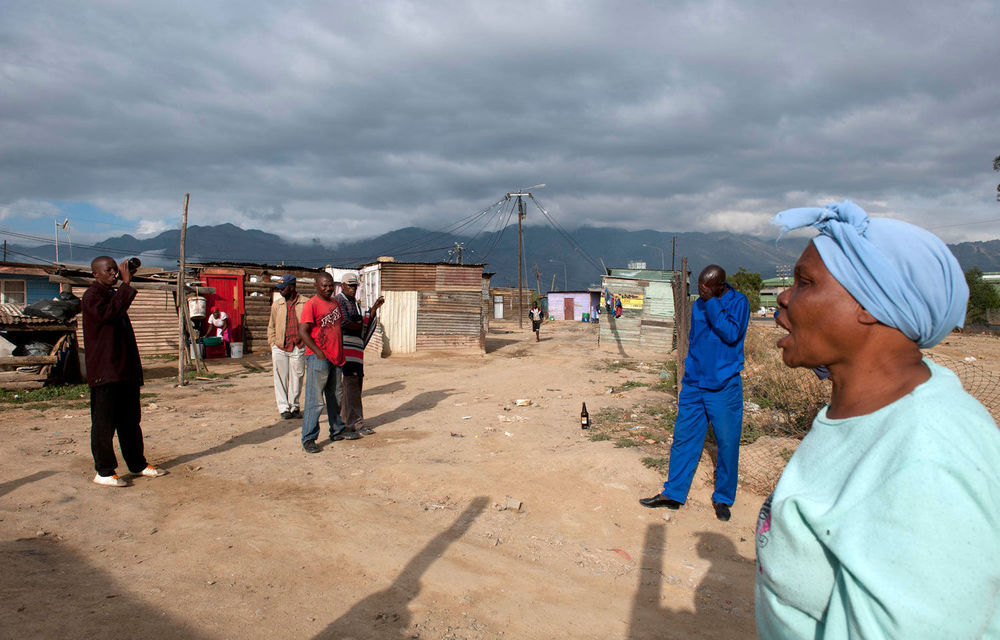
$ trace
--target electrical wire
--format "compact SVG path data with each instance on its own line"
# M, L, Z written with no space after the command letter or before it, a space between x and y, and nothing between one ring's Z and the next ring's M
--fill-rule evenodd
M539 201L533 196L529 196L539 210L554 229L577 251L596 268L604 274L604 269L602 265L583 249L568 232L563 229L550 215L543 207Z

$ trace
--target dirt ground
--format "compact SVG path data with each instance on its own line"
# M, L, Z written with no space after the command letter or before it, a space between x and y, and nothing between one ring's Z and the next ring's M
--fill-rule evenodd
M7 638L491 638L753 638L754 525L763 497L741 488L729 523L716 521L711 505L710 467L702 463L686 506L678 512L642 508L636 499L657 493L663 478L640 463L644 447L615 448L612 442L591 442L578 424L582 400L591 411L668 398L666 393L639 387L608 395L607 388L641 375L601 367L617 354L597 350L594 326L549 322L538 344L527 329L491 332L486 356L446 355L369 359L364 409L376 434L354 442L325 443L320 454L306 454L299 443L300 421L279 419L273 397L270 362L257 357L213 365L213 371L240 375L175 388L170 363L151 367L143 418L147 457L170 472L159 479L131 478L129 488L97 487L89 447L89 412L84 408L4 409L0 415L0 637ZM531 399L531 406L516 406L515 399Z

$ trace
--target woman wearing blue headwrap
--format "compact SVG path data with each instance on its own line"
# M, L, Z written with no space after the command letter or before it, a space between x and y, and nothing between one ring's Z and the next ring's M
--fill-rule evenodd
M820 209L794 209L780 213L774 220L786 230L811 225L820 231L796 263L793 286L779 295L777 324L789 332L776 343L788 367L827 367L833 382L831 402L820 411L760 513L757 526L756 622L760 638L1000 638L1000 432L984 407L964 391L952 372L922 357L920 349L933 346L963 321L968 292L960 266L945 245L931 233L898 220L870 219L860 207L847 201Z

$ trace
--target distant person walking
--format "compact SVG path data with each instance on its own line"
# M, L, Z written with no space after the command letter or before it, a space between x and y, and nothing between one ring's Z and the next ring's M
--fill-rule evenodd
M345 361L343 365L343 391L341 407L341 416L347 430L353 430L363 435L369 435L375 432L364 424L362 400L362 392L364 376L364 360L365 337L378 309L384 304L384 298L380 296L366 314L361 312L356 297L358 282L357 275L348 273L343 276L341 284L341 291L335 298L340 305L343 315L341 327Z
M267 331L267 339L271 349L274 386L277 405L281 418L290 419L301 417L299 401L305 370L305 347L299 332L299 320L308 297L298 294L296 287L296 277L286 273L275 286L281 297L272 302Z
M99 256L92 261L91 266L95 281L84 294L81 305L87 379L90 389L91 411L91 448L97 474L93 481L102 486L122 487L128 484L116 474L117 462L112 441L116 433L123 458L130 473L148 477L156 477L166 474L163 470L147 463L141 428L140 388L143 384L143 375L139 353L133 329L127 312L138 291L130 285L132 274L125 260L118 266L109 256ZM121 283L115 288L120 277Z
M709 422L711 422L718 448L714 491L712 499L717 519L725 521L731 519L730 507L734 502L737 485L739 446L742 431L743 395L741 374L744 364L744 340L749 321L749 303L747 297L727 284L725 271L719 265L709 265L702 270L698 281L699 297L691 308L690 345L680 394L669 461L668 477L661 494L639 501L644 507L677 509L685 502L702 452Z
M355 430L346 429L342 420L340 402L342 396L341 379L341 368L345 361L341 329L343 313L337 301L333 299L334 286L333 277L324 271L315 278L316 295L306 301L301 314L299 325L299 334L306 348L306 364L307 376L302 428L302 442L304 450L310 453L316 453L320 450L316 442L320 432L319 419L325 404L329 424L331 441L353 440L361 437Z
M532 329L536 336L536 341L540 341L540 328L542 321L542 312L536 300L529 312L529 318L532 323Z

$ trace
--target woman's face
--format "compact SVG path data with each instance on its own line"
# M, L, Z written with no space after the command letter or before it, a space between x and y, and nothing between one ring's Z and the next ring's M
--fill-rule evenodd
M779 294L777 301L780 310L775 323L789 332L776 343L782 351L783 362L790 367L814 367L833 364L847 356L858 343L860 305L829 272L814 245L810 243L795 265L793 286Z

